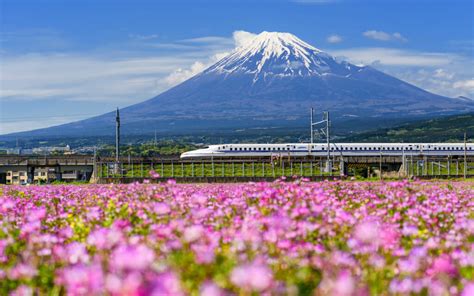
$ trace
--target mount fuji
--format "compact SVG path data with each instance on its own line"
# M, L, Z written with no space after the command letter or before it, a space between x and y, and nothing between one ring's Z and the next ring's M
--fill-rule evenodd
M474 110L474 101L450 98L434 94L379 71L369 66L358 66L344 61L340 61L289 33L263 32L250 41L202 72L151 99L128 107L121 110L122 129L125 134L150 134L154 131L170 134L175 134L233 128L277 127L303 126L307 125L309 108L314 107L318 110L330 110L333 121L340 125L350 125L350 129L357 130L358 123L370 122L378 124L394 120L405 120L449 114L469 112ZM3 136L41 137L54 136L89 136L110 135L114 134L115 111L97 117L53 127Z

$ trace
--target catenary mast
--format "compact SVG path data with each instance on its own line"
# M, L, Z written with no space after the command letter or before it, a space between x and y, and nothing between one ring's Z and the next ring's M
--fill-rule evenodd
M120 119L119 108L117 108L116 113L116 149L115 153L116 157L116 161L117 167L119 163L120 151Z

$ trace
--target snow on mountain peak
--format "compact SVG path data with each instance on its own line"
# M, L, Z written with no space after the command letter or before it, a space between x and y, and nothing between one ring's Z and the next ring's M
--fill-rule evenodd
M351 71L351 66L357 68L357 67L344 62L337 62L334 58L313 46L303 41L291 33L271 32L264 31L248 42L244 45L237 48L230 54L209 68L205 73L219 73L228 74L235 73L254 74L254 82L262 77L273 76L308 76L330 74L339 74L346 75Z

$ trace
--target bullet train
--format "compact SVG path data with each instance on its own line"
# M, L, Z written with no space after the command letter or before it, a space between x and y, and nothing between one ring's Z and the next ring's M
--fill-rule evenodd
M408 156L412 155L441 156L463 156L465 153L470 156L474 155L474 143L468 143L465 148L464 143L330 143L329 154L333 156L380 156L381 154L385 156ZM211 145L207 148L182 153L180 157L183 159L202 158L262 157L283 156L293 156L297 157L314 156L327 156L328 152L328 144L324 143L286 143L284 144L231 144Z

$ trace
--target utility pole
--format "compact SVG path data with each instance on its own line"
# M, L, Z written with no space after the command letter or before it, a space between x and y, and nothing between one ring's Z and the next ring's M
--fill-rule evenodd
M383 179L382 174L382 150L380 150L379 166L380 178L381 181Z
M321 128L321 132L326 135L327 149L327 170L328 172L332 172L331 162L330 155L330 124L329 111L325 111L323 114L323 120L322 120L318 122L313 122L313 109L312 107L310 111L311 119L311 145L313 142L313 133L314 131L312 126L324 123L326 124L326 128Z
M466 179L467 175L467 135L465 131L464 136L464 179Z
M329 115L329 111L327 111L323 114L325 114L326 128L327 147L327 160L328 172L332 172L332 168L330 158L330 135L329 130L330 122Z
M312 108L310 108L310 126L311 138L310 136L311 140L311 144L315 143L314 142L314 136L313 123L313 119L314 109Z
M157 146L157 133L155 129L154 134L154 145L156 149Z
M118 174L119 168L119 164L120 158L119 160L120 154L120 116L118 107L117 106L116 115L116 147L115 151L116 157L116 170Z

